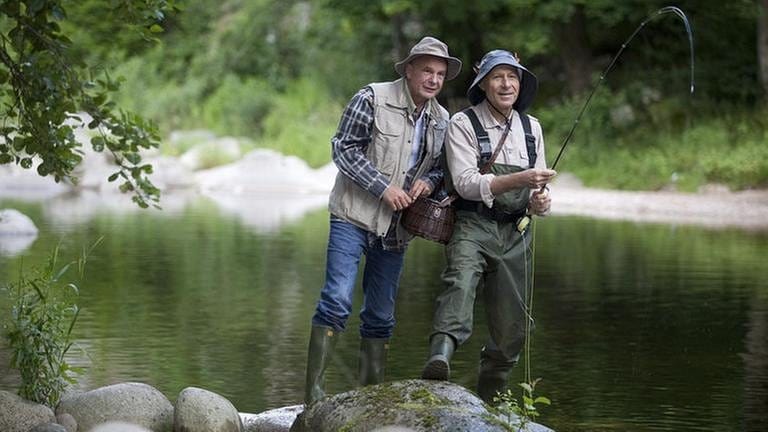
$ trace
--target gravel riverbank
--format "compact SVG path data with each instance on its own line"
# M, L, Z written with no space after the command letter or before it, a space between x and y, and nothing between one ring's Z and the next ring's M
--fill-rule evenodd
M607 219L654 223L674 223L705 226L715 228L738 228L750 230L768 230L768 190L752 190L732 192L723 187L713 185L705 188L699 193L683 193L671 191L618 191L583 187L576 178L567 174L560 174L552 186L552 215L575 215Z

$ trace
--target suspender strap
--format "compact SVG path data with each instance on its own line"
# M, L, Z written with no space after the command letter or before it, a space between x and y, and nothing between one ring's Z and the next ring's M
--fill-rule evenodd
M532 133L531 128L530 119L528 115L524 113L518 112L523 128L525 136L526 143L526 147L529 160L529 168L533 168L535 165L537 157L536 148L536 138Z
M488 160L490 160L492 152L490 140L487 132L480 122L474 110L470 107L462 111L469 118L479 143L480 159L478 166L482 166L486 164Z
M474 211L500 223L517 222L521 217L525 216L526 210L518 212L510 213L493 208L489 209L481 201L470 201L459 197L452 205L458 210L463 210ZM479 142L481 154L481 162L477 165L484 167L492 158L495 159L490 153L490 140L487 133L480 123L479 119L472 109L469 108L463 111L469 118ZM529 115L518 111L525 136L526 144L526 149L529 160L529 168L534 168L537 158L536 147L536 138L532 133ZM509 129L507 126L498 147L500 148L505 140Z

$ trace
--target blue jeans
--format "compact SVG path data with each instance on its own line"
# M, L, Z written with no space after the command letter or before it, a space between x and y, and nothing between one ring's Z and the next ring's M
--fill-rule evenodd
M352 224L332 217L330 224L330 232L327 250L326 279L312 321L313 325L326 326L338 331L343 331L351 310L354 288L361 255L366 255L363 279L363 305L360 314L361 323L360 334L363 338L390 338L395 324L394 313L395 302L404 258L404 251L387 251L382 249L380 239L370 246L368 232Z

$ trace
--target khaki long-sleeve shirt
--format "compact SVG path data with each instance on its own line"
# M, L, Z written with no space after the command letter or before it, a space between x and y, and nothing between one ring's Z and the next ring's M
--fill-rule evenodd
M461 197L468 200L484 202L487 207L492 208L495 199L490 187L494 174L490 173L484 174L479 173L478 161L480 154L478 141L470 120L462 111L452 117L448 128L445 145L447 161L454 187ZM502 150L494 163L519 166L526 169L530 166L524 133L521 121L517 112L513 112L512 124ZM479 104L473 107L481 123L488 133L491 145L491 151L495 150L503 132L505 125L496 120L486 99ZM538 120L531 116L531 132L536 138L536 168L546 168L546 163L542 130Z

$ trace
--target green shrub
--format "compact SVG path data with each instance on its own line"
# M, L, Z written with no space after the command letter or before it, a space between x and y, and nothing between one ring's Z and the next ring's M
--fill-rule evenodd
M243 80L231 74L224 77L219 86L205 101L202 110L202 120L205 125L220 134L227 135L254 137L259 136L262 121L270 109L274 95L274 91L266 81L249 78L250 79Z
M58 246L51 254L45 267L40 270L34 269L30 277L22 271L17 282L5 288L10 296L12 307L10 318L5 326L7 330L5 337L11 350L11 367L20 371L21 383L18 394L25 399L52 407L57 405L67 384L75 383L75 376L79 370L70 366L64 357L72 346L71 335L79 314L79 309L72 299L79 294L79 288L73 283L64 282L64 278L69 269L76 265L81 278L87 255L85 251L80 259L58 267Z
M318 167L327 163L331 160L331 151L330 140L334 133L343 108L330 98L326 89L308 78L304 78L290 85L286 92L275 98L273 107L263 123L264 132L260 140L255 144L259 147L270 148L287 155L294 155L300 157L313 167Z
M165 79L158 70L159 66L152 58L147 59L135 57L126 61L116 68L114 74L123 80L117 100L121 106L156 122L162 133L166 134L175 129L185 129L200 128L199 121L201 115L201 104L206 94L208 82L205 78L197 77L190 77L182 82Z

